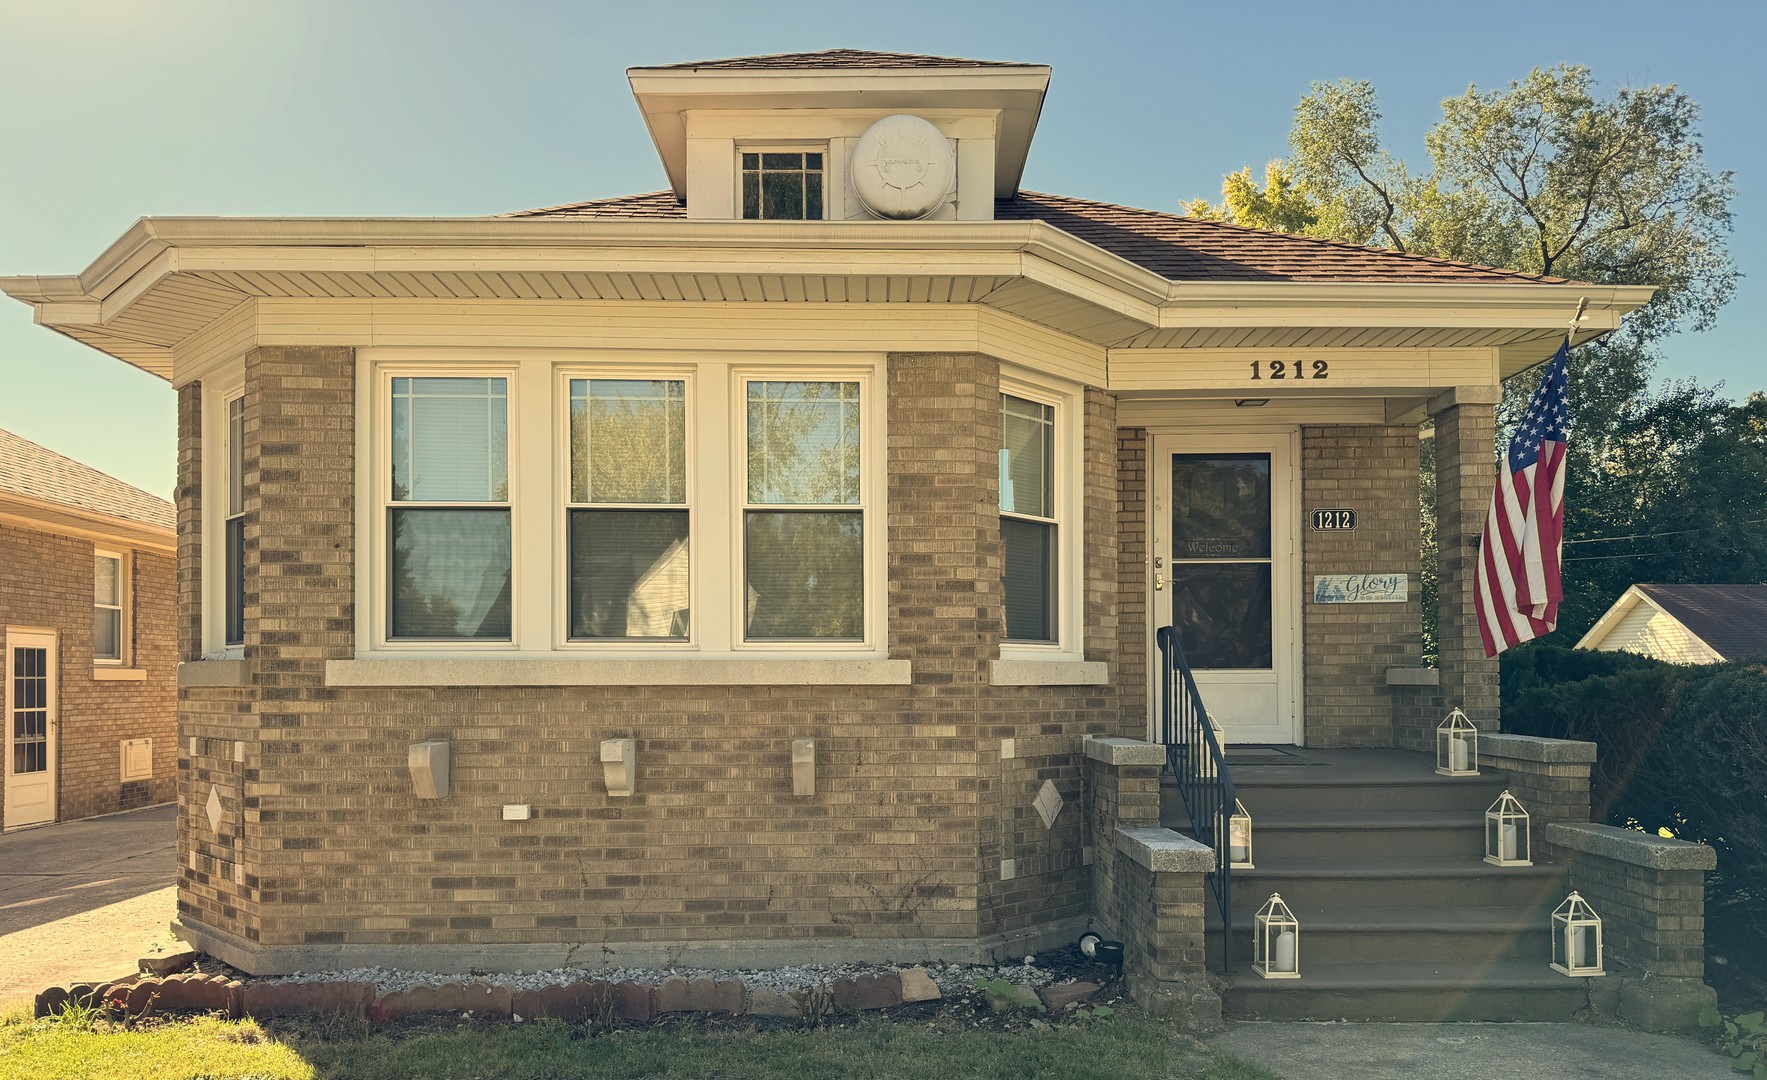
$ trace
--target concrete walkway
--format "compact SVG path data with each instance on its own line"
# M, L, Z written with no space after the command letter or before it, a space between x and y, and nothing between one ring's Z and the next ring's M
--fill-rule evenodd
M1523 1080L1583 1078L1606 1080L1722 1080L1735 1076L1721 1056L1692 1039L1589 1024L1501 1024L1467 1023L1427 1024L1235 1022L1210 1045L1290 1080Z
M164 806L109 817L61 824L0 835L0 1007L56 983L117 977L130 973L153 944L170 945L168 926L175 914L176 846L174 806Z

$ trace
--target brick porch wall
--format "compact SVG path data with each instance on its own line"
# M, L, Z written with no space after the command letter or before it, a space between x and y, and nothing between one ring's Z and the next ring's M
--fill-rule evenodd
M0 525L0 638L6 626L54 629L57 641L57 820L74 820L172 800L176 781L174 564L170 557L135 551L131 563L132 640L130 666L147 670L145 681L98 681L92 675L94 542L10 525ZM152 778L144 784L121 782L120 742L142 737L154 738Z
M183 722L199 746L185 785L183 916L267 952L235 959L268 970L330 950L355 954L424 945L440 963L599 962L606 944L686 957L733 942L844 942L886 955L893 941L1031 940L1038 928L1083 911L1087 882L1080 863L1077 748L1083 733L1116 733L1115 686L993 687L987 681L1003 624L997 506L998 364L975 354L899 354L888 358L888 589L890 656L914 662L911 686L327 688L324 661L353 656L354 356L346 349L258 348L246 358L246 556L257 565L246 595L246 689L186 687ZM414 799L404 764L408 742L432 737L452 740L453 794L433 804ZM1113 502L1114 416L1107 395L1087 401L1089 506ZM1091 559L1084 596L1098 627L1087 654L1113 657L1114 560ZM637 794L610 800L602 783L597 744L615 736L637 740ZM818 740L818 795L790 795L789 741L807 735ZM244 839L211 829L201 808L217 784L225 807L237 772ZM1028 804L1046 778L1055 781L1070 805L1048 831ZM533 821L502 823L501 804L532 803ZM1003 761L1000 739L1011 737L1023 748ZM1003 881L1001 859L1015 859L1017 873ZM194 462L192 423L181 458Z

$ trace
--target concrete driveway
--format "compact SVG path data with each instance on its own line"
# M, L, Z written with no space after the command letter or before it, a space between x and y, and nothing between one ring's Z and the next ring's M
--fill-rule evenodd
M0 836L0 1005L32 995L51 984L119 977L136 970L137 961L155 945L171 945L168 925L175 915L176 848L174 806L164 806L104 818L53 825Z

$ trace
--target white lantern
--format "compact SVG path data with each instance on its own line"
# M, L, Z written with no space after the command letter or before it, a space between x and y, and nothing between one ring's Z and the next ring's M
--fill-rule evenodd
M1528 813L1506 789L1485 813L1486 840L1484 861L1501 866L1531 866L1530 819Z
M1451 776L1478 775L1478 730L1460 708L1455 708L1437 728L1437 774Z
M1204 746L1198 746L1192 774L1202 779L1213 779L1216 774L1216 766L1213 758ZM1210 729L1214 736L1215 745L1225 754L1225 738L1223 729L1212 714L1205 714Z
M1299 923L1277 893L1273 893L1267 902L1254 916L1254 972L1266 979L1288 979L1299 978Z
M1236 799L1232 813L1228 816L1224 829L1219 813L1216 818L1216 835L1217 843L1224 846L1227 852L1227 861L1232 869L1255 869L1252 860L1252 819L1242 802Z
M1552 914L1552 968L1570 976L1604 976L1602 957L1602 921L1574 890Z

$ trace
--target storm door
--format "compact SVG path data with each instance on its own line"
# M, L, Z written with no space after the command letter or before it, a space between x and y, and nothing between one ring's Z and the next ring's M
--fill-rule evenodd
M1228 743L1300 743L1298 716L1298 579L1294 561L1296 519L1293 438L1281 435L1224 435L1156 438L1153 462L1152 556L1150 609L1154 626L1173 625L1210 714L1222 725ZM1150 695L1157 702L1157 651Z
M6 635L5 678L7 736L4 785L4 826L8 829L54 821L56 810L57 734L55 660L55 637L50 634L9 630Z

